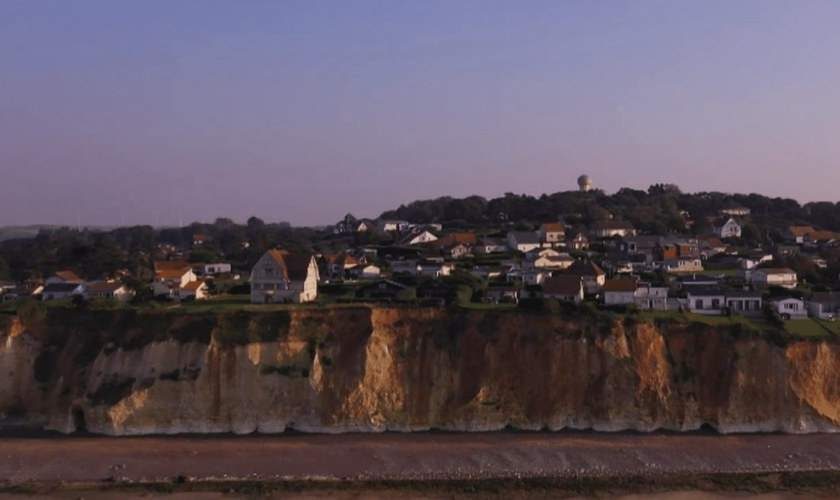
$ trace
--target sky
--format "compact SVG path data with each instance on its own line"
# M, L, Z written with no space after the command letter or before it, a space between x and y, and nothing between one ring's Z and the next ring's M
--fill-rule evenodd
M141 0L0 0L0 225L43 224L171 224L227 217L242 223L250 216L302 225L332 224L348 213L369 218L413 200L477 194L491 199L509 192L537 195L575 189L577 176L587 173L608 194L626 186L642 190L655 183L675 183L684 191L754 192L806 201L840 201L840 2L833 0L701 0L498 1L488 0Z

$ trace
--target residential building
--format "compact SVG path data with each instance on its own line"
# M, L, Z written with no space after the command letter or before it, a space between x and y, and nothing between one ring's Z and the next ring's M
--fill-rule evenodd
M317 285L319 278L318 266L314 257L308 254L293 254L280 250L269 250L261 257L252 270L250 278L251 288L251 302L256 303L283 302L292 302L297 303L313 301L317 296Z
M840 293L836 292L814 292L808 301L808 310L811 316L821 319L836 319L840 318Z
M723 217L712 222L712 231L714 235L719 238L739 238L741 235L741 227L733 217Z
M156 260L153 262L153 266L155 273L157 273L166 270L184 270L191 269L191 264L184 260Z
M796 272L788 268L759 268L752 271L750 278L750 283L756 286L776 286L788 288L795 288L798 282Z
M813 227L809 226L790 226L786 228L783 236L786 242L798 244L803 244L805 236L816 231Z
M59 271L45 281L45 285L56 284L82 284L83 282L82 278L81 278L72 271Z
M394 301L400 293L409 288L406 285L392 280L381 280L363 287L357 291L357 297L377 300L382 301Z
M459 243L448 247L444 249L445 256L449 258L454 259L471 255L471 247L461 243Z
M622 221L601 221L593 224L590 228L590 234L597 238L606 238L632 236L636 236L636 229L630 222Z
M83 284L77 283L49 283L42 289L42 301L62 300L76 296L84 296L85 288Z
M543 223L539 228L537 232L540 242L552 246L562 245L565 241L565 225L561 222L556 222L552 223Z
M636 279L606 279L601 289L604 305L609 306L621 306L631 304L635 304L635 294L638 287Z
M777 298L772 300L773 308L783 319L808 319L808 309L804 300L792 297L785 297L783 298Z
M321 256L322 267L319 270L319 277L326 279L344 279L347 275L347 271L362 263L351 255L347 253L339 254L326 254Z
M379 279L381 271L379 267L372 264L360 264L351 268L347 272L351 278L361 280L368 280Z
M231 264L227 263L212 263L208 264L201 264L201 275L206 276L215 276L220 274L229 273L231 272Z
M473 248L473 252L477 254L502 253L507 251L508 249L506 240L495 238L486 238L478 240L477 244Z
M744 217L750 214L751 210L748 208L737 206L734 207L726 208L720 210L719 213L723 215Z
M417 297L422 298L447 299L451 296L452 289L448 284L437 278L435 278L422 283L417 288Z
M598 293L605 282L606 278L606 273L595 263L588 259L586 260L579 260L575 262L566 270L566 274L581 277L584 283L585 293L590 294Z
M485 292L485 301L492 303L518 303L520 296L520 287L516 285L504 284L490 284Z
M760 316L762 313L762 296L761 292L736 290L728 290L726 293L725 305L731 313L747 316Z
M701 314L710 315L722 315L726 302L726 292L722 289L718 287L691 287L687 289L687 304L690 311Z
M566 242L566 249L571 250L584 251L589 249L589 240L587 236L580 232L575 235L571 237L567 237Z
M546 278L543 283L543 296L578 303L584 300L584 284L582 276L563 275Z
M837 241L837 235L830 231L814 231L804 236L802 245L805 250L814 250L832 245L833 243Z
M418 261L416 265L416 270L415 274L422 276L440 277L441 276L449 276L454 267L451 263L434 261L425 258L424 260Z
M526 252L541 247L540 239L536 232L516 232L512 231L508 233L507 238L508 248L512 251Z
M550 255L538 257L537 259L532 262L533 267L538 268L552 270L565 270L572 266L577 261L567 253L558 255Z
M699 245L699 255L702 260L705 260L713 256L726 252L727 247L728 246L715 237L710 237L701 241Z
M201 233L197 233L193 235L193 245L195 246L199 246L205 244L208 240L207 236Z
M125 284L118 282L97 282L88 286L85 291L88 298L93 298L116 299L125 302L130 301L134 295L134 292L129 289Z
M634 301L639 308L644 309L667 310L668 295L669 289L666 287L655 287L648 283L639 283L634 294Z
M198 280L190 282L183 286L180 291L180 298L181 300L192 297L196 300L201 300L209 298L209 291L208 286L205 281Z
M392 231L401 232L407 231L410 224L408 221L400 220L383 220L381 219L376 221L377 225L377 230L380 232Z
M438 240L437 236L428 231L422 231L418 232L413 232L409 234L396 243L396 245L401 246L408 246L421 244L428 243Z
M190 269L183 270L181 269L165 269L158 272L155 276L153 282L153 291L155 296L162 295L172 298L181 298L181 289L189 283L197 280L195 273Z

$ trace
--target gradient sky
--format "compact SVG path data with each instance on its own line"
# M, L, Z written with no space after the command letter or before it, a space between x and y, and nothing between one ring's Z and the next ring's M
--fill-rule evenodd
M609 193L625 186L643 189L656 182L676 183L685 191L755 192L807 201L840 200L840 0L565 1L415 0L349 1L295 0L0 0L0 225L41 223L75 224L77 211L88 224L150 223L157 211L160 224L227 217L243 223L250 215L300 225L331 224L348 212L367 218L416 199L477 194L490 198L508 191L538 195L576 188L576 177L584 172Z

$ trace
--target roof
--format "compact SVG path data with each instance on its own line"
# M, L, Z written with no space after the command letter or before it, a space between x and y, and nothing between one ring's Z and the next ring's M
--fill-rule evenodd
M159 272L163 270L182 269L187 269L191 267L190 263L186 261L182 260L171 260L167 261L154 261L153 265L156 272Z
M312 258L311 254L292 254L284 250L268 250L266 253L277 265L283 274L283 277L291 281L305 281L308 275L309 268Z
M118 290L124 286L124 284L120 282L99 282L89 286L88 290L93 293L97 293L114 292Z
M578 295L583 287L582 280L579 276L565 275L561 275L562 276L549 277L544 280L543 285L544 294L549 295Z
M205 282L200 280L198 281L193 281L189 282L180 288L184 290L197 290L202 286L206 283Z
M46 293L52 292L55 293L66 293L73 292L81 286L80 284L64 283L52 283L45 286L43 292Z
M539 227L542 231L547 233L550 232L565 232L565 225L561 222L555 222L553 223L544 223Z
M534 232L512 232L508 234L510 234L513 236L517 244L539 244L540 242L539 236Z
M196 241L202 241L206 240L206 235L201 233L197 233L193 235L193 240Z
M734 218L729 216L724 216L726 217L722 217L718 218L712 222L712 226L715 227L722 227L728 223L730 221L731 221L736 224L738 223L736 222Z
M165 269L160 271L156 274L155 278L160 279L169 279L180 278L184 276L191 269Z
M709 246L713 248L717 248L721 247L725 248L727 245L722 242L721 240L716 237L710 237L705 239L705 243Z
M591 228L594 230L634 230L635 228L630 222L626 221L600 221L592 224Z
M725 293L727 299L732 298L748 298L759 299L762 297L762 293L760 292L744 290L727 290Z
M810 302L823 303L827 303L831 304L836 303L840 303L840 293L836 292L814 292L809 300Z
M77 275L71 271L59 271L55 273L56 276L66 282L72 282L81 283L83 280Z
M691 275L685 275L679 276L675 279L682 283L709 282L717 282L718 280L712 277L705 275L697 275L693 274Z
M692 287L686 290L689 296L727 296L727 291L719 287Z
M578 260L569 267L566 274L577 276L600 276L606 274L600 267L590 260Z
M602 287L602 291L607 292L635 292L637 288L637 281L629 279L606 279L604 284Z
M812 241L820 241L833 240L837 238L836 234L830 231L813 231L807 235Z
M789 226L788 229L794 236L798 237L802 237L808 234L815 232L814 228L810 226Z
M794 270L787 268L759 268L754 271L757 272L763 272L766 274L771 275L792 274L796 274Z

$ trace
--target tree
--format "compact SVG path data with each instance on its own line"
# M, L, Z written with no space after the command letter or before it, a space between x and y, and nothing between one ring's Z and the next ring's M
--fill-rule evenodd
M0 280L7 280L11 279L11 269L7 262L1 255L0 258Z

